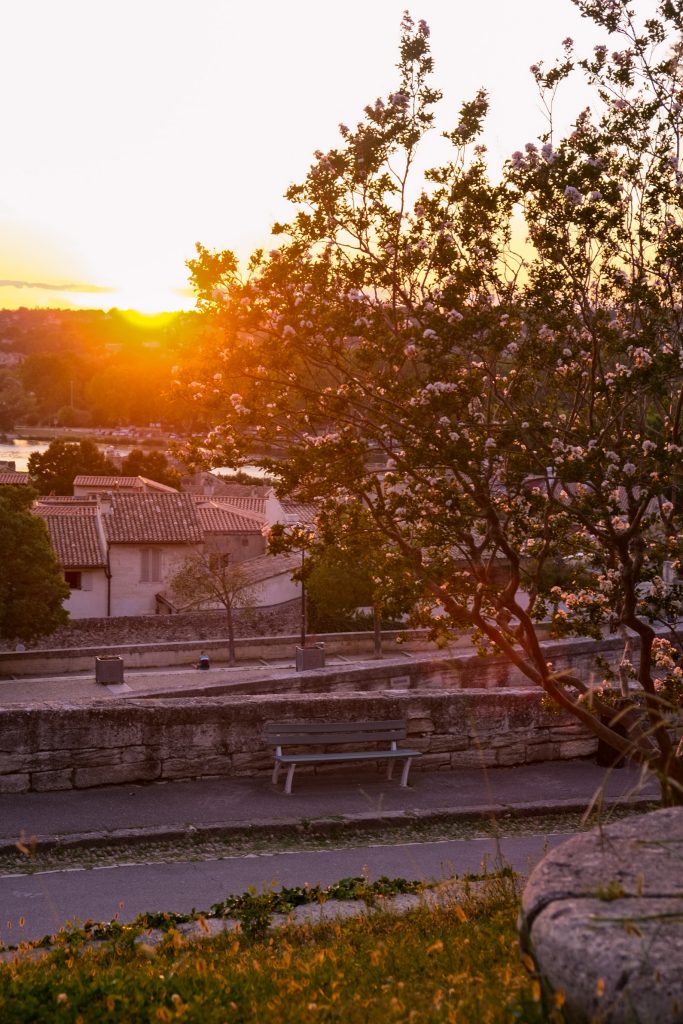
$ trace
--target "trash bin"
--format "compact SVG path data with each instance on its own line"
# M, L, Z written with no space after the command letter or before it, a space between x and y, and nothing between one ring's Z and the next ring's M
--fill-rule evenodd
M296 646L296 671L302 671L323 668L325 665L325 656L324 643L318 643L313 646L309 647Z
M102 684L123 684L123 661L120 656L112 655L98 656L95 659L96 682Z

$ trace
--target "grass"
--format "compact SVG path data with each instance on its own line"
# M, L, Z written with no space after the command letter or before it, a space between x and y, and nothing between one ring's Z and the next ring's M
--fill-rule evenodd
M263 938L253 938L245 931L189 942L172 926L158 946L148 944L141 929L122 926L96 948L89 948L83 931L62 932L57 945L38 962L24 956L0 966L0 1020L5 1024L36 1024L183 1021L187 1024L335 1021L356 1024L371 1022L529 1022L562 1021L561 998L547 1006L538 979L528 972L520 956L515 926L520 897L514 878L504 876L456 888L437 905L423 905L401 916L380 909L367 916L341 922L281 928Z

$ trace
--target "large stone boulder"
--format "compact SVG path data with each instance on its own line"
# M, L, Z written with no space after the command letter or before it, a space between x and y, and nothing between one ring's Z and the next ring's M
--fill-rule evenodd
M522 943L554 990L564 992L569 1019L614 1024L683 1022L683 808L666 808L600 828L575 837L550 852L533 871L524 892L520 925Z

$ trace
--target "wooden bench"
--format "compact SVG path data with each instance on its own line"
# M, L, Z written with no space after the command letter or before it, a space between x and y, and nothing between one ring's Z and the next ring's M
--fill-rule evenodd
M400 785L406 788L412 759L421 755L421 750L397 747L397 742L406 738L406 723L402 720L384 720L357 722L312 722L286 721L265 723L263 736L266 744L275 748L275 761L272 778L273 784L277 783L281 766L288 766L284 792L290 795L295 767L299 764L341 763L355 761L388 761L387 778L392 778L394 760L404 761ZM372 744L384 743L389 745L383 748L336 751L327 751L328 746ZM307 752L283 753L283 746L302 748L319 747L324 749L313 753Z

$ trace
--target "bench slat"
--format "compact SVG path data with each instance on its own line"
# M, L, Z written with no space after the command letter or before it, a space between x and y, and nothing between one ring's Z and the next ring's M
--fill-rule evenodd
M287 766L285 793L290 794L293 774L297 765L365 761L388 761L387 777L391 779L394 760L403 760L403 771L400 786L407 787L408 775L413 758L421 756L422 751L406 748L397 748L397 741L406 739L407 728L405 720L371 720L358 722L282 721L264 723L263 734L264 743L276 747L272 780L276 784L281 767ZM363 744L366 749L354 750L319 751L314 753L282 753L282 747L309 748L315 746L319 748L353 746ZM368 745L382 743L383 747L367 749Z
M275 760L282 764L324 763L330 761L374 760L395 759L420 756L421 752L416 750L400 748L394 751L388 750L344 752L320 754L276 755Z
M406 727L404 721L374 722L361 723L302 723L298 722L286 723L268 723L264 726L263 735L266 742L276 745L292 744L303 745L332 743L336 744L378 741L388 741L404 739L406 735Z

